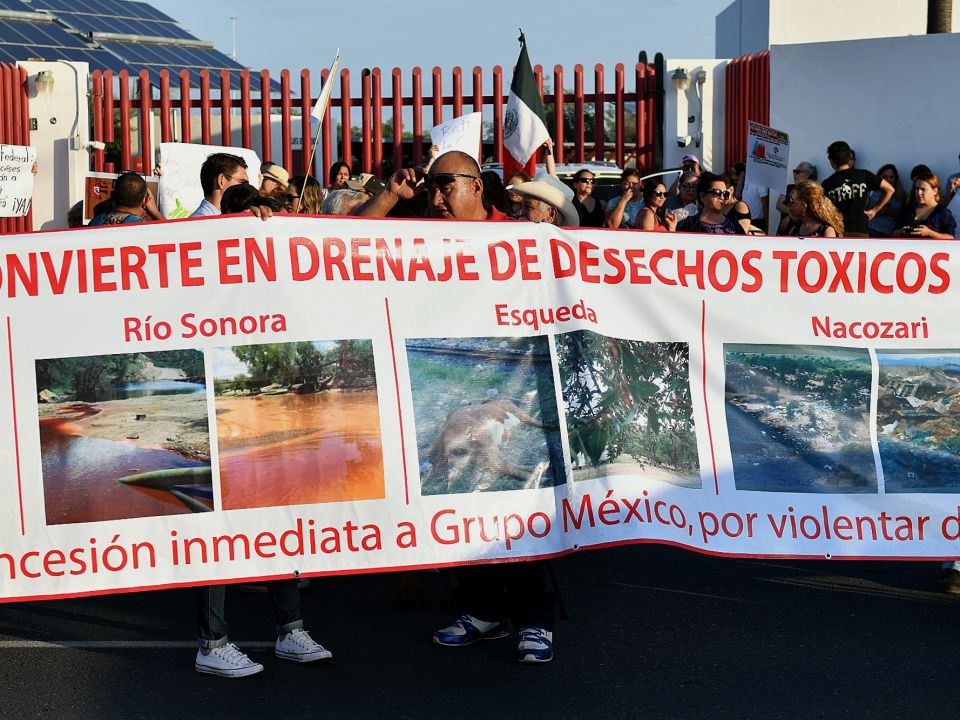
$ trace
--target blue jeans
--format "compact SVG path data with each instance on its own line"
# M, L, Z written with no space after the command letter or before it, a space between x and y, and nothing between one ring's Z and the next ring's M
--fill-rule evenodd
M227 586L223 585L203 586L197 588L196 605L198 628L198 641L201 648L209 650L224 646L228 643L228 626L225 615L225 599ZM296 579L269 582L266 584L272 599L278 637L303 626L300 596Z

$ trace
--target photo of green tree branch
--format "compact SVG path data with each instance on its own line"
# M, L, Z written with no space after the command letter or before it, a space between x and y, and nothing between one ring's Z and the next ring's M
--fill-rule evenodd
M586 331L557 335L557 349L574 479L581 480L620 474L638 475L688 487L700 487L699 462L689 383L688 344L680 342L648 342L613 338Z

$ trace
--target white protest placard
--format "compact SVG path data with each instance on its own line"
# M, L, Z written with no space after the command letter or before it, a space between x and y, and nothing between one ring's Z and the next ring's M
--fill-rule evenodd
M746 183L764 188L785 189L788 182L789 148L789 136L783 132L750 120L748 131L746 170Z
M439 148L439 156L452 150L458 150L466 153L479 161L478 152L480 146L482 125L480 112L474 112L441 123L432 128L431 133L432 144Z
M240 156L245 160L251 184L259 185L259 171L261 160L255 151L244 148L228 147L182 143L160 143L160 166L162 170L159 186L158 208L167 219L186 218L199 206L204 196L200 181L200 168L209 155L216 153L226 153Z
M30 208L34 182L32 167L36 159L36 149L28 146L10 145L2 144L0 148L0 217L19 217L27 215Z

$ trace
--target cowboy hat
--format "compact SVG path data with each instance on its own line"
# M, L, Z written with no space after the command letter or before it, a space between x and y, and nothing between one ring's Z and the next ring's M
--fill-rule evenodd
M573 190L556 177L545 173L539 173L531 181L508 186L507 191L523 196L528 196L543 201L555 208L559 212L558 225L570 227L579 227L579 215L572 201L574 197Z

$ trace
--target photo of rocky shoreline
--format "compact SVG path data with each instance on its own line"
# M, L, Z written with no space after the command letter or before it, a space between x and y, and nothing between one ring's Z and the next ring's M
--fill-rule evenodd
M866 349L812 346L728 344L724 346L726 378L725 411L737 489L772 492L847 493L877 493L876 465L870 439L870 396L872 365Z
M203 352L194 350L41 359L36 362L39 425L46 517L49 525L210 511L214 508L210 475L210 453Z

